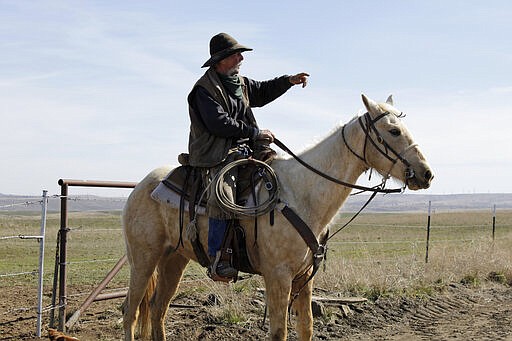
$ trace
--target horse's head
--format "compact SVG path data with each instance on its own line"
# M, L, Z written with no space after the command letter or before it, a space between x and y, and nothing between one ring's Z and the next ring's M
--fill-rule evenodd
M385 103L377 103L367 97L363 93L362 97L364 104L368 112L359 119L366 136L365 147L365 159L369 166L375 169L385 176L389 175L405 183L408 188L412 190L424 189L429 187L433 178L433 173L425 158L406 127L403 123L400 118L405 115L394 107L392 98L390 95Z

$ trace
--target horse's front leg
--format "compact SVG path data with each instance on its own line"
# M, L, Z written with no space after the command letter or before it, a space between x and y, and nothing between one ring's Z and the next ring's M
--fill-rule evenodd
M270 340L275 341L284 341L287 337L287 311L291 288L291 284L292 278L288 271L281 270L277 267L271 274L264 276L266 291L266 296L269 316L270 328Z
M309 277L309 271L302 281L294 282L292 288L292 294L295 294L298 290L298 295L295 299L292 306L292 311L294 311L297 316L297 327L298 339L302 341L308 341L312 339L313 331L313 319L311 306L313 282L312 280L305 284L305 280Z

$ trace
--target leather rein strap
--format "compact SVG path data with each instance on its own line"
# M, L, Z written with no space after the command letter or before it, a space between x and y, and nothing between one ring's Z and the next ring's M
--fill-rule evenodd
M330 181L343 186L364 191L367 191L379 193L398 193L402 191L402 188L392 189L386 189L378 187L369 187L348 183L341 180L335 178L319 170L307 163L296 155L283 143L278 139L274 137L274 143L280 148L286 152L290 155L297 161L306 168L320 176Z
M283 215L294 227L312 252L313 258L312 269L311 273L305 282L292 296L289 305L289 310L293 302L300 292L315 275L319 268L321 263L326 257L327 245L327 241L352 222L371 201L375 197L377 193L394 193L401 192L403 188L393 189L386 189L380 186L372 187L367 187L348 183L330 176L315 168L301 159L290 150L286 145L276 138L274 138L274 143L280 148L292 156L297 161L306 168L320 176L330 181L343 186L364 191L368 191L373 192L369 199L351 219L330 236L328 232L322 236L319 242L309 227L295 211L285 204L281 211ZM410 168L410 164L401 155L405 152L399 153L395 152L383 139L374 125L374 123L390 113L387 112L380 115L374 120L370 119L369 114L365 114L366 122L366 127L362 122L361 117L359 121L366 136L364 148L364 154L366 154L366 146L368 139L375 146L377 150L383 154L391 161L395 164L398 159ZM342 133L344 142L348 149L357 157L366 163L366 155L362 157L355 153L345 140L344 127ZM378 147L374 141L369 136L372 129L377 136L378 142L384 145L385 151ZM390 158L387 152L389 150L398 157L395 159Z

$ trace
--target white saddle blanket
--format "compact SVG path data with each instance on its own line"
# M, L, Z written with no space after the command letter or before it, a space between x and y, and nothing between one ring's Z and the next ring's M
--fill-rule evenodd
M160 183L151 194L151 198L156 201L169 206L173 208L180 209L180 204L181 196L166 186L162 183ZM196 214L201 215L206 215L206 208L202 206L198 206L196 209ZM189 210L189 202L185 199L184 206L184 210L188 212Z
M176 209L180 209L180 204L181 196L177 193L172 190L163 183L161 182L153 191L151 194L151 198L156 201ZM196 207L196 214L201 215L206 215L206 207L200 205ZM254 198L251 194L246 203L245 207L255 207ZM189 210L189 201L185 199L184 204L184 209L187 213ZM261 185L257 184L257 190L259 191Z

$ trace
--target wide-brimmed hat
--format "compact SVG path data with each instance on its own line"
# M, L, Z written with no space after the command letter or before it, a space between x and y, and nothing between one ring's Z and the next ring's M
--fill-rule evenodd
M219 33L211 38L209 48L210 46L210 59L207 60L202 67L208 67L214 65L218 62L227 57L237 52L252 51L253 49L240 44L232 37L226 33Z

